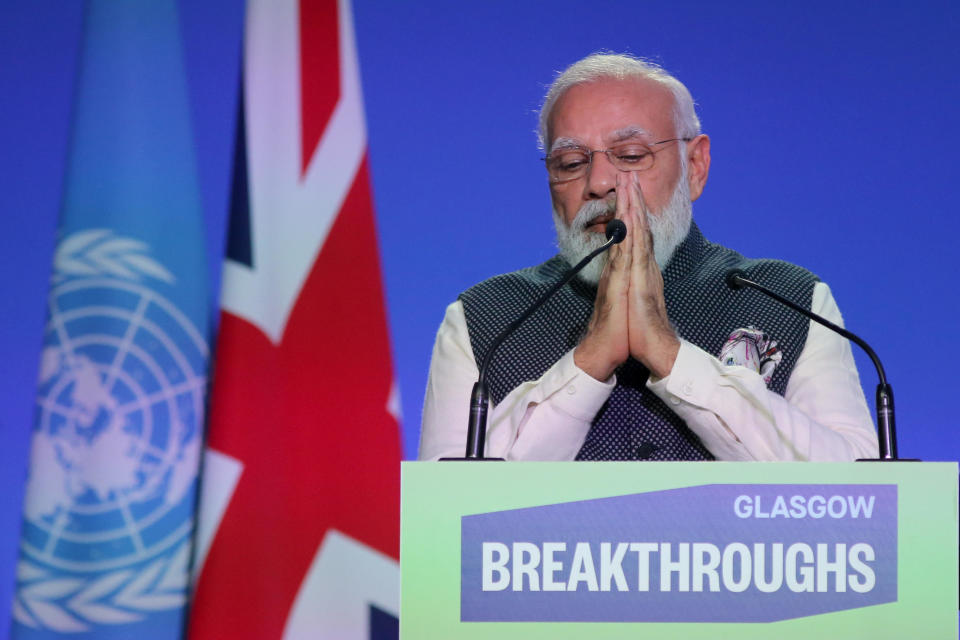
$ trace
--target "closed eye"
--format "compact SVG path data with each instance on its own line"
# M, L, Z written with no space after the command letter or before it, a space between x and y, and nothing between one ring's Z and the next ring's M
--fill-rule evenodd
M641 164L648 160L652 154L650 149L643 147L629 147L627 148L620 148L613 150L616 157L620 162L627 164Z

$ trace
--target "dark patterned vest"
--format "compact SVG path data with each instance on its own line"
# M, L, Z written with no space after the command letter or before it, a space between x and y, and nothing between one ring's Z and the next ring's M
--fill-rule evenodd
M738 253L707 241L695 224L663 271L665 299L669 318L682 338L717 356L730 334L738 328L756 327L777 342L783 356L767 387L781 395L807 338L808 320L752 290L733 291L723 282L728 269L741 268L748 276L809 309L816 277L804 269L782 261L746 259ZM616 370L617 385L595 418L577 458L588 460L708 460L713 458L683 421L645 386L649 372L640 362L630 359ZM561 357L579 343L591 315L597 289L575 277L503 343L492 359L487 380L494 405L500 402L521 383L541 377ZM531 302L564 274L570 266L558 255L541 265L491 278L461 293L473 353L478 364L499 332L522 313Z

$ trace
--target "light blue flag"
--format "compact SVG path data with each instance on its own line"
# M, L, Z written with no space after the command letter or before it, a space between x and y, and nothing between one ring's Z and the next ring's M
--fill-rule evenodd
M201 209L177 12L175 2L95 0L88 3L61 224L55 256L41 364L13 614L12 638L180 638L183 631L208 359L209 306Z

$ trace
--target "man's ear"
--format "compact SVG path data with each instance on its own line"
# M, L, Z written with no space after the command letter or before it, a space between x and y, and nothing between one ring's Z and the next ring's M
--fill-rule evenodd
M686 144L686 148L688 168L688 184L691 201L697 200L702 193L708 177L710 165L710 138L704 134L700 134Z

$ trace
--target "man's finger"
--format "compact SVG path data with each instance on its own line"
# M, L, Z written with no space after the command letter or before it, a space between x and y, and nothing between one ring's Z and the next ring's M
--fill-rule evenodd
M646 225L646 215L650 212L646 202L641 188L638 174L632 171L631 175L632 177L631 184L634 188L634 194L636 201L636 207L637 215L641 217Z
M618 172L616 176L616 197L615 218L619 219L624 222L629 233L635 222L630 210L630 199L627 193L629 182L629 174L622 172Z
M625 185L624 195L628 200L629 207L635 230L632 240L633 249L640 256L644 255L647 236L649 232L645 209L642 197L637 174L631 171Z
M627 240L616 245L611 249L620 249L619 254L622 258L622 266L628 267L632 261L633 247L630 238L635 235L636 221L630 210L630 199L625 195L628 188L629 174L622 172L618 172L616 176L616 206L615 217L623 222L626 228L627 235L626 236Z
M653 257L652 235L649 225L648 213L649 211L644 198L637 173L631 173L627 189L631 200L630 207L634 215L636 230L633 247L641 263L645 256Z

